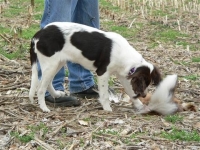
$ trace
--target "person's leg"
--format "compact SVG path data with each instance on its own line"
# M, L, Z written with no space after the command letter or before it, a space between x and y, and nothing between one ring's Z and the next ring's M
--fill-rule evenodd
M71 9L72 3L73 3L78 0L75 0L45 0L44 12L42 17L41 24L41 28L42 28L48 24L52 22L71 22Z
M42 29L43 28L48 24L52 22L58 21L61 22L71 21L71 3L73 2L70 0L61 0L57 1L53 0L45 0L45 4L44 11L40 25ZM80 105L80 101L78 101L75 97L69 96L66 95L66 96L54 99L49 93L50 92L46 92L45 95L45 99L47 104L53 104L57 106L76 106ZM64 67L62 67L55 76L53 80L53 88L54 86L55 90L64 91L64 87L63 85L65 77L65 71ZM39 80L42 76L41 69L39 63L38 64L38 72ZM76 0L73 1L74 3Z
M75 63L69 62L67 62L67 64L69 72L69 77L68 75L69 83L69 87L70 93L76 93L84 91L88 89L94 85L95 84L94 82L92 73L88 70L87 70L80 65Z
M67 64L69 71L69 85L70 93L79 97L98 97L98 93L92 89L91 88L92 86L93 88L95 84L92 73L88 70L85 69L81 66L80 65L69 62L67 62ZM98 0L78 0L76 6L72 4L72 22L78 23L90 26L97 28L99 28L99 15ZM91 96L86 96L89 95Z
M77 6L76 7L73 12L73 4L72 7L72 22L78 23L90 26L96 28L100 29L99 28L100 24L99 23L99 11L98 0L78 0Z

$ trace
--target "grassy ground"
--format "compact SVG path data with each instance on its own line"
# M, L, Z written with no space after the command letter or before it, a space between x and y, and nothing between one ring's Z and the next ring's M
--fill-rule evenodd
M163 1L153 0L151 6L149 3L151 2L145 1L135 0L124 4L122 0L120 4L115 1L111 2L111 0L105 1L105 0L100 2L102 6L101 10L104 16L101 23L104 30L114 31L119 33L125 37L135 46L134 43L143 42L145 43L145 50L153 51L155 49L159 47L163 47L167 51L176 51L176 49L184 49L188 52L199 52L200 43L199 39L200 37L199 30L200 32L199 26L200 18L198 9L199 5L199 1L188 2L182 3L180 0L176 5L168 1ZM169 59L175 64L181 64L188 67L192 64L200 63L200 57L197 55L189 55L192 57L187 57L182 59L178 59L175 57ZM199 80L199 73L195 73L188 76L184 76L185 79L194 80ZM189 5L194 4L194 9ZM191 7L191 9L191 10L186 9L187 7ZM159 5L155 2L160 2L160 5Z
M129 104L123 102L119 104L112 104L114 111L112 114L99 110L100 104L95 100L84 100L82 106L77 108L57 108L51 107L51 113L43 114L37 106L28 105L27 94L29 87L30 78L29 51L30 40L36 31L40 29L39 24L41 19L43 8L43 0L35 0L34 8L30 1L22 0L0 0L0 52L1 56L0 63L0 102L0 115L1 119L0 138L0 149L35 149L39 150L44 149L199 149L200 132L199 112L183 112L178 114L167 116L144 116L136 115L130 110L125 109ZM179 83L177 89L176 96L185 102L194 102L199 111L200 84L200 72L199 68L200 62L200 17L199 12L200 4L200 0L184 1L171 1L165 0L161 1L157 0L148 1L144 0L130 0L125 3L111 0L100 0L101 26L103 30L116 32L122 35L149 61L157 65L162 72L163 76L174 73L179 75ZM120 86L116 78L112 77L109 84L119 92L123 93L123 89ZM18 64L9 60L16 60ZM2 140L8 137L8 140Z
M12 1L8 1L10 2L6 3L2 0L0 1L1 7L1 16L0 33L1 37L0 46L0 53L9 58L10 59L19 59L17 58L26 59L27 57L28 50L29 48L29 44L30 40L35 33L37 31L40 29L39 24L42 15L43 7L43 0L35 0L35 7L31 6L31 5L30 1L20 0Z

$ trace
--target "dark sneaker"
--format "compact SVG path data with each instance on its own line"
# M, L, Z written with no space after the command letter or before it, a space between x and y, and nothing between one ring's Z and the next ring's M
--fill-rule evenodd
M81 98L85 98L89 99L94 98L98 98L99 96L98 91L98 87L99 86L95 85L86 90L78 93L72 93L69 95ZM110 88L108 89L109 95L114 94L112 95L116 95L115 91L112 89Z
M45 100L48 105L57 106L69 107L74 106L80 106L81 104L80 100L79 100L76 98L72 96L68 96L66 95L63 97L55 98L55 99L51 96L47 96L46 95Z
M89 99L94 98L98 98L99 97L98 90L97 86L95 85L86 90L81 92L75 93L71 93L70 96L78 97L81 98L85 98Z

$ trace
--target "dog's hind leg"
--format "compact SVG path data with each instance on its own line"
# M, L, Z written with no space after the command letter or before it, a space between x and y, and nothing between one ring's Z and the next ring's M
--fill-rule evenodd
M65 96L65 92L63 91L61 91L55 90L52 84L52 81L51 81L47 89L47 90L53 98L57 98ZM61 63L60 63L58 68L57 66L56 73L63 67L65 63Z
M38 95L38 102L40 107L43 111L44 112L50 112L50 111L47 107L45 101L45 93L47 89L47 87L52 83L50 83L53 79L54 75L55 76L57 69L57 65L56 63L52 63L44 66L42 66L42 64L40 64L41 66L42 72L42 77L40 83L41 81L40 86L41 87L39 87L37 95Z
M99 97L99 101L101 104L104 110L108 111L112 111L112 108L110 107L110 103L108 89L108 81L109 77L108 74L104 73L102 76L98 76L98 81Z
M29 98L32 104L34 103L34 97L38 83L38 75L37 68L37 64L36 63L32 65L32 72L31 81L31 85L29 93Z
M57 98L62 97L65 95L65 92L61 91L55 90L52 84L52 80L47 89L47 90L53 98Z

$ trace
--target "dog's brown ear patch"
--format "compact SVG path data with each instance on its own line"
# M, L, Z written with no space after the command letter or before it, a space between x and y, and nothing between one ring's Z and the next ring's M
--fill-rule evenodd
M133 74L128 76L128 79L131 79L131 83L133 91L134 91L137 96L145 96L146 94L144 93L146 89L149 85L151 81L150 69L148 67L144 66L140 67L138 67Z
M154 85L157 85L161 82L162 78L160 72L156 66L154 66L154 68L152 72L151 73L151 79Z

